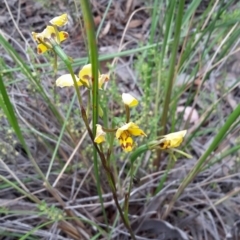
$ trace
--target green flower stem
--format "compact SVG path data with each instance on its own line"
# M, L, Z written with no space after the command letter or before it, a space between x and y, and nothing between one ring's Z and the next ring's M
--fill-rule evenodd
M150 149L150 145L149 144L146 144L142 145L135 150L130 156L130 161L132 165L137 159L138 157L139 156L143 153Z
M54 77L56 77L57 71L57 55L54 51L54 62L53 66L54 72Z
M86 113L87 117L88 118L90 114L91 104L91 91L87 91L88 96L88 100Z
M239 104L236 108L230 115L223 126L221 128L209 147L205 152L200 158L187 176L180 185L177 192L175 194L166 211L164 215L164 219L168 214L169 212L172 208L175 202L182 193L187 186L202 169L204 165L206 165L208 162L209 157L214 150L218 147L220 143L224 138L227 132L237 119L239 117L240 113L240 106Z
M53 65L54 73L54 79L56 79L57 71L57 66L58 68L57 63L57 55L54 51L54 61ZM54 96L54 102L56 105L57 99L56 101L57 96L56 92L57 88L55 83L53 88Z
M176 148L172 148L174 149L169 149L169 151L168 151L171 155L174 151L182 155L187 158L191 159L193 157L191 155Z
M130 109L128 105L125 105L126 115L126 123L129 123L130 117Z
M130 180L129 184L128 191L125 196L125 200L124 213L125 218L128 219L129 205L129 201L132 187L133 183L134 171L134 166L132 161L130 161Z

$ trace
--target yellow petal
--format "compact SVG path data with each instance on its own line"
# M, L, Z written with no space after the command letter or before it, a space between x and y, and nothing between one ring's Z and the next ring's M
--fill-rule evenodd
M66 23L67 25L68 19L68 17L66 13L63 14L59 16L55 17L49 21L52 25L55 25L59 27L64 26Z
M132 122L128 123L128 131L129 131L131 135L136 136L148 136L143 132L144 131L140 129L139 126Z
M79 72L79 77L80 79L86 87L91 87L92 85L92 80L93 82L92 75L92 69L91 64L88 64L84 66L83 67ZM100 71L99 74L100 76Z
M131 95L132 94L127 93L123 93L122 96L122 100L124 104L130 106L128 107L133 107L138 105L138 100Z
M60 32L52 26L48 26L40 33L38 33L32 32L33 39L37 42L46 42L46 39L53 39L58 42L58 37L60 41L61 42L67 39L69 35L68 34L67 32L63 31Z
M61 42L67 39L68 37L69 36L67 32L63 31L61 31L60 33L59 31L59 36L60 42Z
M92 79L92 75L91 64L88 64L84 66L83 67L79 72L79 77L83 84L84 85L87 87L90 87L91 85Z
M79 72L79 78L82 79L86 76L89 76L91 79L92 75L92 69L91 64L87 64L86 66L85 64Z
M33 37L38 38L36 39L41 39L41 41L45 42L47 38L48 39L54 39L58 44L63 41L67 39L69 35L68 34L67 32L63 31L60 32L52 26L47 26L43 31L42 33L36 34L34 33Z
M65 74L63 75L56 80L56 86L58 86L62 88L63 87L69 87L74 85L74 84L71 74ZM81 83L76 75L75 74L76 80L79 86L81 86Z
M68 38L68 33L63 31L59 32L57 29L52 26L48 26L40 33L32 32L32 36L34 40L38 43L38 48L37 46L38 52L38 54L41 54L52 48L52 44L54 44L54 42L58 44L60 44L60 43Z
M96 125L96 136L94 140L94 143L95 141L98 145L99 144L105 141L105 136L106 134L103 130L101 125L97 124Z
M47 40L55 36L56 36L56 34L53 27L52 26L48 26L40 33L32 32L33 39L39 44L38 47L38 53L40 54L46 52L47 50L52 48L52 46L50 42L49 41L45 41Z
M50 49L52 48L50 46L48 47L45 45L41 43L37 45L37 52L38 54L42 54L49 50Z
M34 32L32 32L32 36L34 40L38 43L39 43L39 41L37 37L38 35L38 33Z
M159 145L161 149L165 149L174 148L178 147L183 141L185 134L186 136L187 130L183 130L183 131L176 132L168 134L163 136L163 139L160 140L160 144Z
M145 136L147 135L143 132L144 131L140 129L135 123L131 122L128 123L117 129L116 134L116 138L119 139L121 135L124 131L128 131L131 135L136 136Z
M134 147L134 143L132 138L131 138L127 132L123 132L120 137L119 140L119 142L122 148L125 152L129 152L132 151L133 147Z
M142 129L138 128L132 128L128 130L131 134L131 135L136 136L147 136Z
M44 32L37 34L40 36L37 36L42 38L42 41L44 41L44 38L48 39L55 38L56 36L56 32L53 26L49 26L49 25L42 31Z

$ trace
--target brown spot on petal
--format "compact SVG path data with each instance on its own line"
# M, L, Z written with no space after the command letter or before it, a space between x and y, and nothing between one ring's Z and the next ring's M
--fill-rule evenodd
M56 34L55 33L51 33L51 37L53 40L56 36Z
M63 35L65 39L67 39L69 35L67 34L69 33L64 32Z
M134 146L130 143L125 143L120 146L125 149L126 148Z
M162 149L168 149L169 148L171 143L169 142L171 141L166 141L161 143L160 142L159 147Z
M130 147L134 146L130 143L128 143L127 142L126 147L127 147L131 146Z
M91 80L91 79L89 75L85 75L81 78L88 80L88 81Z

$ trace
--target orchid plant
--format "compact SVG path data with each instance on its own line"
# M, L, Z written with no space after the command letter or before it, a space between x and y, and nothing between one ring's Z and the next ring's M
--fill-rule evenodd
M114 134L118 144L126 154L127 153L137 150L137 145L135 141L135 137L148 137L145 133L135 122L131 121L130 110L138 105L139 101L129 93L122 93L122 101L125 109L126 121L120 126L118 126L114 129L108 129L98 123L96 126L96 133L93 133L89 125L88 117L83 104L81 94L78 93L80 87L87 89L89 94L93 94L92 88L94 79L92 73L93 71L91 63L83 66L76 76L73 71L72 66L68 67L69 71L70 72L56 78L56 86L61 88L70 87L75 87L77 93L83 119L93 144L94 148L96 148L105 170L108 177L109 185L113 194L119 212L126 227L131 231L126 216L127 214L122 215L121 208L117 200L117 193L115 181L111 171L109 160L109 154L113 151L109 151L105 155L102 145L107 143L107 139L110 141L115 138L106 138L107 134ZM37 44L37 54L43 54L51 50L56 56L59 55L69 58L64 52L60 46L69 36L67 32L57 29L67 24L68 20L68 15L65 13L56 17L49 21L51 25L48 25L42 32L38 33L32 32L32 36ZM158 149L172 153L172 151L176 151L188 157L190 156L176 149L181 145L188 130L182 130L182 131L171 133L160 137L153 141L147 142L145 150L149 150ZM98 88L105 92L104 84L110 80L109 74L102 74L98 70ZM99 107L99 115L101 118L102 112L100 106ZM108 142L109 146L113 146L111 142ZM88 100L91 101L91 96Z

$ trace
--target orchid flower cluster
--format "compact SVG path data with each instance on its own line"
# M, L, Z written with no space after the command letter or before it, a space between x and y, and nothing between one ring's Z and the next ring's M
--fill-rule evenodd
M119 127L115 129L107 129L97 123L96 130L96 135L93 141L97 144L103 144L106 140L106 134L115 134L117 141L118 139L119 144L125 152L131 152L136 145L133 138L138 136L147 137L143 130L134 122L130 121L129 116L130 108L136 107L138 104L138 100L128 93L122 93L122 100L125 106L126 112L126 123ZM50 20L51 25L48 25L42 32L38 33L32 32L33 39L37 42L37 53L40 54L53 50L53 46L59 45L68 38L68 33L64 31L59 31L58 28L66 25L68 21L68 17L66 13L61 15ZM148 144L149 149L158 148L164 150L177 148L182 143L187 131L183 130L178 132L171 133L160 137L160 139L153 141ZM74 76L76 80L78 86L83 86L88 89L92 89L92 68L91 63L83 66L81 70L79 71L78 76ZM65 74L56 79L56 86L63 88L64 87L74 87L74 82L71 74ZM109 74L100 74L100 71L98 74L98 83L99 89L102 89L103 84L109 81Z
M118 140L120 145L125 152L129 152L132 151L135 145L134 141L132 137L133 136L147 136L142 129L140 129L138 125L136 123L127 121L124 125L116 129L115 135ZM127 111L128 113L129 109L129 108L134 107L138 105L138 100L128 93L123 93L122 96L122 100L124 104ZM106 133L109 130L104 130L102 126L98 124L97 127L96 136L94 140L97 144L100 144L106 141L105 137ZM108 132L112 132L111 130Z
M49 21L51 24L52 25L48 25L41 33L32 32L33 39L37 42L37 53L40 54L44 53L50 50L52 50L53 46L53 45L58 44L58 45L62 42L66 40L68 37L68 33L64 31L60 31L59 32L58 27L61 27L67 24L68 20L68 17L66 13L60 16L56 17Z

